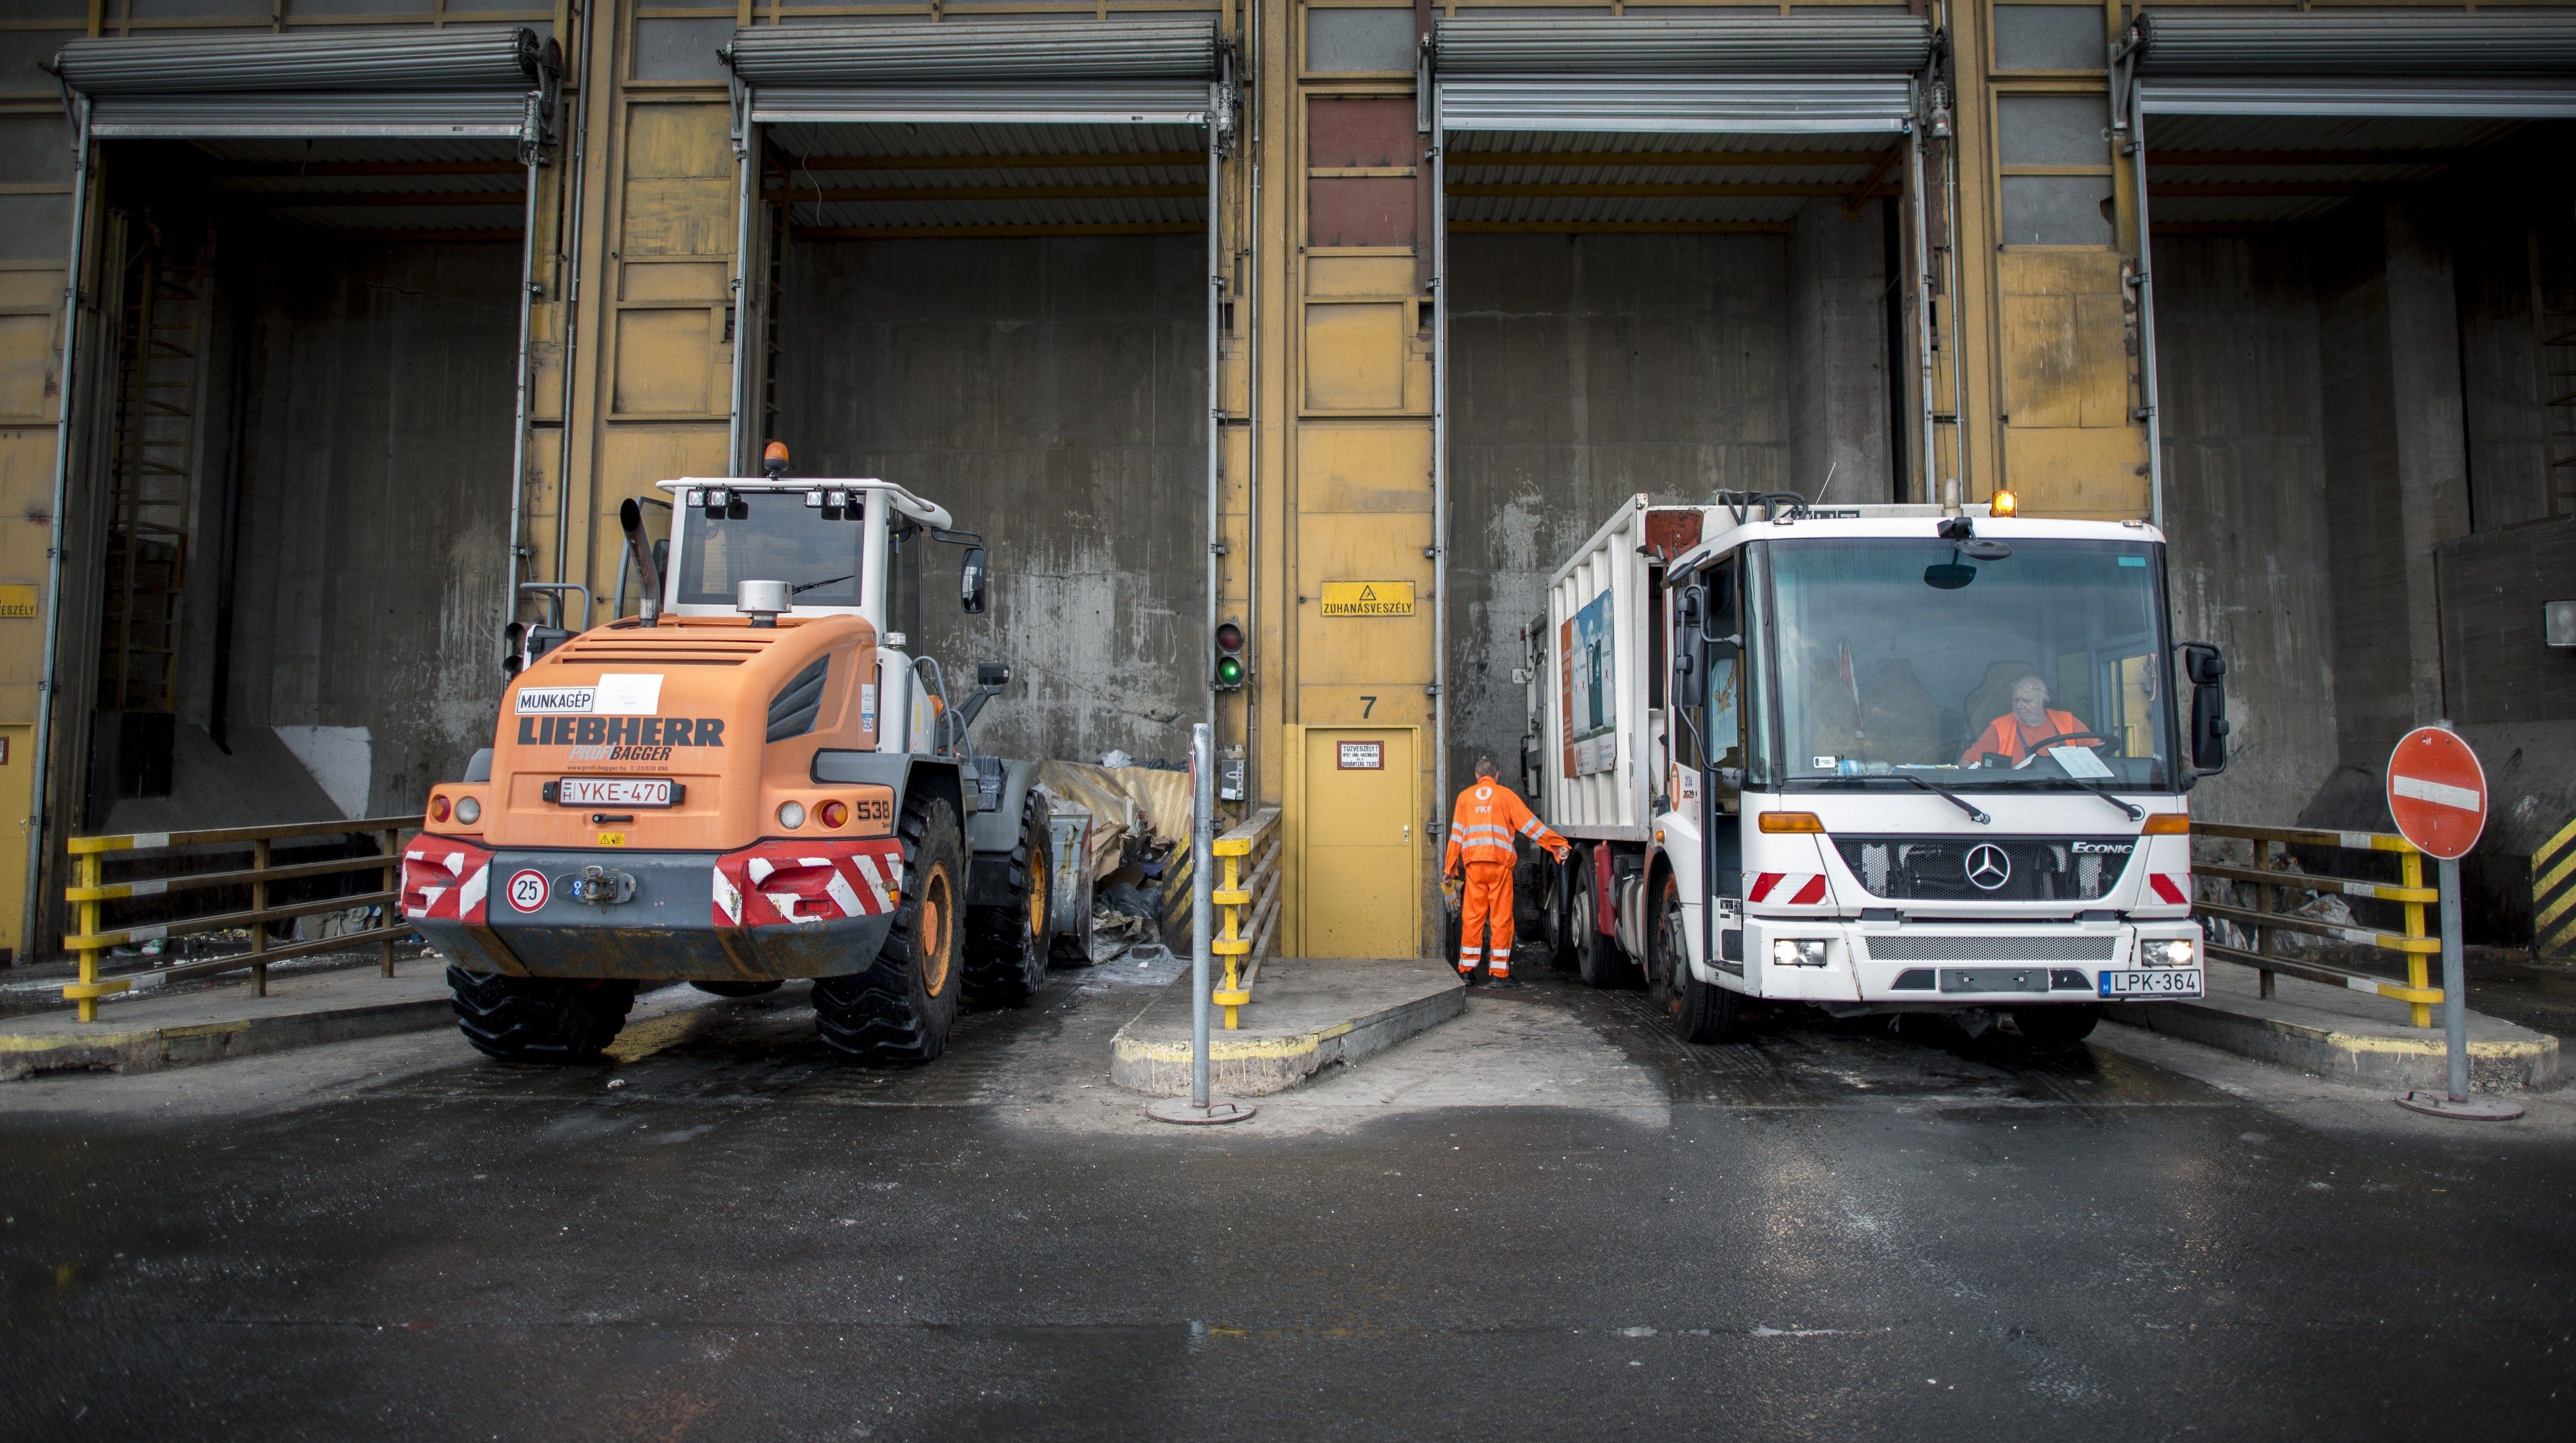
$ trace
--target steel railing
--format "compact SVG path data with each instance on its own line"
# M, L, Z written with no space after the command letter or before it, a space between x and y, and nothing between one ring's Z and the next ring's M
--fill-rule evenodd
M348 950L371 941L380 947L380 973L394 976L394 943L414 930L400 915L401 833L420 824L417 815L271 826L70 838L66 846L75 863L75 879L64 896L77 909L78 933L64 937L64 947L79 954L78 981L64 985L63 996L77 1003L81 1022L95 1022L98 998L128 990L127 979L99 979L99 961L111 948L220 930L248 929L249 952L186 961L154 970L158 979L173 980L249 968L255 995L266 996L268 963L307 955ZM245 887L250 891L250 909L111 929L101 927L105 904L190 890ZM105 861L111 854L174 853L179 849L246 844L251 848L252 866L105 883ZM361 931L273 946L266 927L272 921L360 907L378 907L378 924ZM273 865L273 846L280 840L336 835L372 835L380 839L380 855ZM362 871L381 872L381 891L332 897L272 906L270 888L277 883Z
M2260 976L2260 996L2273 998L2276 973L2381 996L2409 1004L2411 1026L2431 1027L2432 1007L2444 1001L2443 990L2430 984L2429 959L2440 952L2440 940L2426 935L2426 908L2440 901L2438 889L2424 885L2422 853L2402 837L2391 834L2193 822L2193 837L2247 841L2253 845L2253 867L2194 863L2195 877L2228 882L2234 900L2252 905L2226 905L2194 897L2194 915L2204 921L2221 920L2253 934L2254 949L2207 943L2207 956L2255 968ZM2408 978L2403 985L2373 974L2279 954L2279 934L2286 931L2377 947L2405 956ZM2397 855L2400 871L2399 883L2272 869L2276 849L2292 846ZM2290 892L2336 894L2402 904L2404 933L2400 934L2295 915L2287 898Z
M1283 893L1281 883L1280 808L1266 806L1214 841L1212 852L1220 871L1210 898L1223 911L1221 929L1212 940L1212 952L1224 960L1226 971L1222 986L1211 991L1210 1000L1225 1009L1225 1029L1238 1029L1238 1009L1251 1001L1250 990L1275 931Z

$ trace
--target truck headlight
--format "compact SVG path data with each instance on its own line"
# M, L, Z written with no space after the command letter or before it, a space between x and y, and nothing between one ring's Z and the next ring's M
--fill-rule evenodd
M2160 943L2150 944L2151 957L2167 966L2179 967L2192 965L2195 959L2195 946L2189 939L2173 939Z
M791 800L781 804L777 812L778 821L783 828L791 830L801 828L806 818L806 808L799 802Z
M1827 942L1821 939L1783 939L1773 941L1772 960L1775 965L1821 967L1826 965Z

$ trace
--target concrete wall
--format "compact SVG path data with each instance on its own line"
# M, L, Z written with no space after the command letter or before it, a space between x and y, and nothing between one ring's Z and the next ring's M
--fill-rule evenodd
M275 233L227 242L252 263L230 279L253 290L230 716L233 727L365 728L372 760L367 812L416 812L431 781L456 775L475 748L488 745L503 679L497 660L506 556L519 251L516 243L347 244ZM183 657L180 692L202 707L211 647Z
M1450 594L1451 775L1464 778L1478 753L1489 753L1512 774L1526 717L1525 691L1509 680L1519 654L1518 629L1540 611L1546 578L1629 495L1644 491L1666 501L1702 501L1717 489L1776 489L1790 485L1788 244L1773 236L1464 236L1448 243L1454 311L1450 319Z
M986 536L995 570L990 611L968 618L956 606L957 548L923 545L906 558L925 562L914 650L940 658L961 697L979 661L1010 662L1016 681L976 723L979 748L1000 754L1093 760L1109 747L1180 762L1187 756L1189 723L1205 715L1205 243L1195 237L793 242L783 268L777 427L802 475L883 476L947 506L959 527Z
M2334 586L2328 557L2334 516L2326 467L2319 312L2306 246L2277 235L2159 237L2155 249L2159 402L2162 414L2169 576L2175 636L2221 645L2229 657L2233 756L2229 771L2195 790L2194 811L2211 820L2279 823L2303 807L2336 765Z
M1803 210L1792 236L1456 236L1448 243L1452 281L1450 420L1452 776L1465 777L1478 754L1489 754L1513 777L1527 715L1526 692L1509 678L1520 657L1519 629L1540 611L1546 578L1629 496L1644 491L1660 501L1705 502L1718 489L1793 489L1817 496L1832 475L1831 500L1891 500L1883 222L1874 205L1852 222L1828 199Z
M1791 490L1819 500L1847 503L1901 500L1891 453L1886 201L1871 201L1846 220L1840 201L1822 197L1807 203L1797 216L1788 254L1789 301L1787 398L1790 427Z

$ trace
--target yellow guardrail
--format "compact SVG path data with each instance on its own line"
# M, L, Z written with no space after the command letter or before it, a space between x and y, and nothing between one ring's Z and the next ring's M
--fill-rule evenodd
M167 981L248 968L256 995L266 996L268 963L311 954L347 950L372 940L381 948L380 971L387 978L394 974L394 941L414 930L400 918L401 833L419 824L417 815L296 824L70 838L65 845L74 862L74 884L65 889L65 900L75 906L79 931L64 938L64 946L78 954L79 980L64 985L63 996L77 1004L81 1022L95 1022L98 998L129 990L126 979L100 979L99 961L111 948L218 930L247 928L251 951L155 969ZM251 891L250 909L112 929L102 926L102 908L108 903L192 890L243 886ZM104 881L105 863L111 855L244 844L252 848L253 866L112 883ZM362 906L380 906L381 923L363 931L280 946L269 945L267 922ZM382 854L276 866L271 861L275 842L307 836L378 835ZM279 882L370 870L382 873L381 891L336 897L272 907L268 888Z
M2229 922L2254 934L2254 950L2207 943L2207 955L2258 969L2262 997L2274 997L2276 972L2408 1003L2411 1026L2431 1027L2432 1007L2443 1002L2443 990L2430 984L2429 959L2440 952L2440 940L2426 935L2426 907L2439 903L2440 891L2424 884L2423 853L2402 837L2392 834L2195 822L2191 825L2192 836L2252 842L2253 867L2194 864L2195 876L2231 882L2242 905L2225 905L2194 898L2194 915ZM2403 985L2363 972L2279 956L2277 934L2283 930L2376 947L2405 955L2408 977ZM2276 848L2299 846L2397 854L2401 873L2399 884L2272 869ZM2398 934L2290 915L2286 895L2292 891L2330 893L2402 904L2405 931Z
M1226 1030L1238 1029L1238 1009L1250 1002L1250 989L1277 925L1282 894L1279 808L1267 806L1215 840L1211 850L1220 874L1215 880L1210 899L1222 912L1221 929L1210 945L1213 954L1223 959L1226 970L1223 984L1210 992L1210 1001L1224 1008ZM1238 977L1238 964L1249 963Z

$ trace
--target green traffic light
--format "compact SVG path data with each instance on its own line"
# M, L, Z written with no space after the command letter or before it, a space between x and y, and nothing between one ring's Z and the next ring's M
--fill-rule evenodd
M1235 687L1241 685L1245 673L1243 664L1239 659L1232 657L1223 657L1218 660L1215 670L1217 684L1222 687Z

